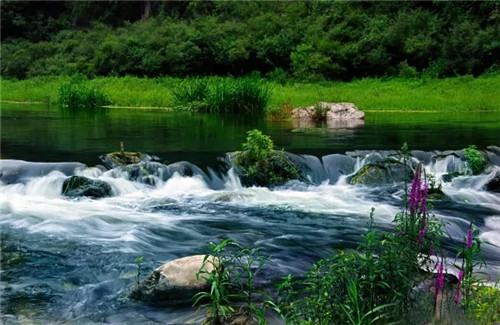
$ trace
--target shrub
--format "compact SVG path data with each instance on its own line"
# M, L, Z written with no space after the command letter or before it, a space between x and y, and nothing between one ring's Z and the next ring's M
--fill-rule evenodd
M218 113L262 113L266 107L270 97L271 91L268 84L256 78L240 78L242 79L230 78L220 79L211 83L207 78L189 78L180 84L174 91L175 105L195 111Z
M269 110L268 113L269 117L273 120L277 121L278 120L283 120L290 119L291 117L291 111L293 110L293 106L289 98L287 101L283 103L278 107Z
M196 299L194 305L207 309L207 318L205 323L212 324L221 324L235 317L236 314L234 306L238 300L244 300L246 310L240 309L239 314L244 314L251 318L257 317L259 320L259 325L265 323L265 309L269 306L274 306L272 302L265 302L259 306L254 302L254 298L258 295L269 299L269 295L265 292L256 288L254 281L257 275L268 261L268 259L262 256L259 248L252 249L243 247L231 239L225 239L218 243L209 243L210 255L205 256L204 261L197 274L197 278L202 277L208 282L211 288L209 292L201 292L195 295ZM210 264L212 267L210 272L206 270L206 264Z
M248 131L247 141L242 146L244 151L236 152L234 162L240 171L244 183L264 186L280 184L293 179L298 179L299 172L292 162L289 160L284 151L278 151L273 149L274 145L270 137L257 130Z
M314 110L311 117L313 121L320 122L326 121L327 117L327 114L329 110L329 107L326 105L321 104L323 103L318 103L314 106Z
M243 78L239 79L231 78L227 78L217 83L210 88L206 98L208 111L218 113L263 113L269 100L271 93L270 85L260 80L253 78Z
M202 111L207 109L206 97L208 90L208 78L187 78L177 86L173 91L174 100L176 105L183 106L191 110L198 111Z
M469 147L464 149L465 153L465 156L469 167L473 175L478 175L482 173L485 169L486 168L486 164L484 158L481 154L477 149L475 145L470 145Z
M72 82L61 85L59 89L59 103L63 106L72 109L95 109L107 105L111 103L107 96L99 89L83 81L70 81Z

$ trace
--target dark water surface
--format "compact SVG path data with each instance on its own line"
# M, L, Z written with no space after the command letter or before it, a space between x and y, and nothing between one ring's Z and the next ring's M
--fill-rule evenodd
M300 274L320 258L332 256L337 248L355 247L366 228L371 207L376 207L375 220L378 228L390 229L395 214L401 209L401 185L369 187L347 185L344 176L398 148L407 141L427 170L439 179L444 173L466 168L461 156L441 150L457 150L474 143L482 150L491 145L499 146L500 118L497 113L368 113L363 125L338 125L318 135L309 135L310 131L291 132L298 127L290 122L273 122L258 118L236 118L178 113L156 110L111 109L101 113L68 113L53 107L2 104L0 180L0 228L9 236L2 240L2 246L23 257L21 263L5 265L1 271L0 289L2 293L0 322L16 324L39 323L89 324L96 323L131 324L159 324L199 323L204 314L188 307L168 308L150 306L128 299L127 295L136 280L138 255L144 257L143 274L147 274L163 262L188 255L207 253L207 243L230 237L249 247L260 247L272 258L259 279L261 285L271 287L283 276L290 273ZM434 214L444 222L451 239L460 243L471 221L480 229L481 238L500 246L500 194L484 191L484 184L500 172L500 149L490 148L486 152L490 165L488 172L480 176L460 177L442 187L449 201L435 203ZM277 146L299 155L312 184L293 182L274 188L243 187L237 177L217 159L226 152L240 149L247 130L257 128L272 136ZM151 172L156 181L154 186L139 182L121 168L106 171L91 167L100 163L99 154L119 150L119 141L124 141L126 150L144 152L158 156L163 164L156 164ZM100 200L64 198L61 194L62 182L73 173L109 183L116 196ZM485 245L483 254L488 265L485 272L495 278L500 270L500 248ZM171 172L178 164L166 165L183 160L191 162L182 165L192 172L188 175ZM78 164L64 164L65 168L56 168L54 164L28 162L80 162L90 167L85 169Z
M499 143L500 119L499 113L478 112L466 113L451 112L447 113L367 113L364 123L352 126L342 125L319 136L290 132L297 127L290 122L272 122L259 117L224 117L220 116L171 112L163 110L129 109L109 109L99 113L78 112L72 113L56 107L2 104L1 115L1 154L3 159L20 159L30 161L77 161L92 165L99 164L98 155L118 150L120 141L124 141L126 150L144 152L158 156L161 160L172 162L185 160L201 166L214 163L216 157L226 152L241 149L241 143L245 141L247 131L256 128L271 136L276 146L295 153L321 156L334 153L343 153L350 150L378 150L399 149L405 140L413 150L455 150L474 144L481 148Z

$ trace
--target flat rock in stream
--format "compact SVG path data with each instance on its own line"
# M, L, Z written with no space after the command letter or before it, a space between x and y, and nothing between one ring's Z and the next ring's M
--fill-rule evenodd
M145 280L133 289L130 295L131 298L151 303L157 305L181 305L185 304L192 305L194 295L200 292L206 291L210 289L208 282L201 276L197 279L196 275L202 266L205 255L194 255L173 260L164 264L159 267ZM213 263L207 262L204 268L207 272L213 271ZM210 257L214 261L214 257Z
M119 166L124 166L134 164L138 164L142 162L148 162L154 160L155 157L138 152L133 152L120 151L116 152L112 152L99 157L107 168L113 169Z

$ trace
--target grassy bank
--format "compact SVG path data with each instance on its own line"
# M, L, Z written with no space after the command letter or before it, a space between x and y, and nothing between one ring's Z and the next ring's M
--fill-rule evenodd
M293 107L309 106L319 101L341 102L345 101L354 103L361 109L366 111L389 110L450 111L481 110L500 111L500 74L473 78L469 76L443 79L390 79L386 80L370 78L349 82L295 83L291 82L285 85L271 83L272 93L267 109L275 109L289 99ZM87 81L90 85L101 88L115 106L148 107L174 107L173 89L184 79L174 78L101 77ZM1 101L57 103L59 86L70 81L70 77L39 77L25 80L1 79Z

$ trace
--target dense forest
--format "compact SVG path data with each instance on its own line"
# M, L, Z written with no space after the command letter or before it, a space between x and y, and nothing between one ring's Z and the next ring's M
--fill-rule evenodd
M36 76L82 74L89 77L133 75L137 76L242 75L255 72L274 80L292 77L298 80L312 81L323 80L348 80L372 76L397 76L409 77L420 75L441 77L470 74L475 76L498 69L498 60L500 56L499 23L500 15L499 2L359 2L337 1L281 2L228 2L92 1L43 2L1 1L1 8L1 72L4 77L27 78Z

